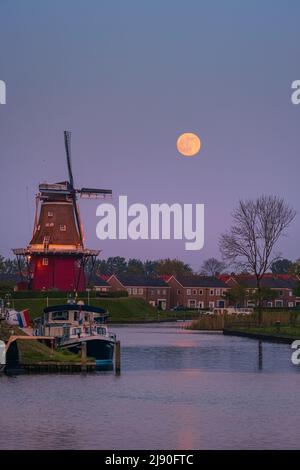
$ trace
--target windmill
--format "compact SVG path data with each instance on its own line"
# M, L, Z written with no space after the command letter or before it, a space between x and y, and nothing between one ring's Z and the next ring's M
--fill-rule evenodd
M104 198L111 197L112 191L108 189L101 189L84 187L80 189L75 189L71 160L71 135L70 131L64 131L64 137L68 174L69 180L57 183L43 183L39 185L39 191L36 197L36 209L34 223L33 236L27 248L15 249L13 251L17 257L20 267L26 265L26 280L27 288L35 290L44 290L55 289L65 291L84 291L86 286L85 271L86 264L90 259L93 268L96 258L101 251L84 248L84 238L77 197L87 199Z

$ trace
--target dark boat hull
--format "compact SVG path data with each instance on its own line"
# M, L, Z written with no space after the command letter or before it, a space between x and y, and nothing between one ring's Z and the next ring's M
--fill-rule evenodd
M113 362L114 348L115 342L109 339L93 337L87 338L82 338L78 340L74 340L73 342L69 341L60 346L64 349L66 349L75 354L80 354L81 352L82 343L85 342L86 344L86 352L88 357L95 358L96 362L96 366L100 368L108 368L108 369L113 367Z

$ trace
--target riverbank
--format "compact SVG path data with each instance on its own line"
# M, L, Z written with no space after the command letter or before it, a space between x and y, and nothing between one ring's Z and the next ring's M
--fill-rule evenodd
M31 367L31 366L39 364L45 366L48 364L61 364L78 365L80 361L78 355L73 354L68 351L61 351L53 350L44 344L36 340L25 340L27 341L16 340L19 360L18 361L20 367L25 366ZM10 336L16 335L19 336L26 336L26 334L19 328L15 325L9 325L4 321L0 321L0 340L7 342ZM88 359L89 363L94 361Z
M162 321L167 321L187 318L187 312L159 311L141 299L135 298L127 298L94 298L90 299L89 303L94 306L103 308L109 312L109 323L138 323ZM43 309L48 306L64 304L66 303L66 298L49 298L48 300L45 298L26 298L22 299L14 299L11 301L15 309L19 311L25 309L29 309L31 321L42 315ZM88 304L88 298L82 298L81 300L86 304Z
M277 342L289 344L298 339L300 339L300 326L292 327L294 326L280 326L279 328L275 326L267 327L257 327L247 327L223 328L223 334L225 335L245 337L250 338L273 342Z

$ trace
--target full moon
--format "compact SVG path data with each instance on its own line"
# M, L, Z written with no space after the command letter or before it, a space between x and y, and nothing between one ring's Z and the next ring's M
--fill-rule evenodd
M178 152L185 156L189 157L194 156L200 151L201 145L201 141L199 137L195 134L193 133L184 133L179 136L179 137L177 141L177 148Z

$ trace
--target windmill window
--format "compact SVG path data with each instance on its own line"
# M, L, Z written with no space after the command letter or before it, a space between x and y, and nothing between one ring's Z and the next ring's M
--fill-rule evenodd
M60 225L60 231L66 231L66 225Z
M44 236L43 243L45 244L49 244L50 240L50 236Z
M43 258L42 261L42 265L44 266L48 266L48 258Z
M53 217L53 212L52 211L48 211L48 215L47 213L48 217Z

